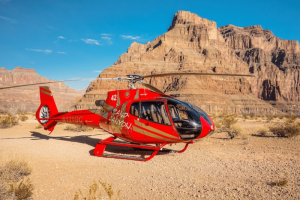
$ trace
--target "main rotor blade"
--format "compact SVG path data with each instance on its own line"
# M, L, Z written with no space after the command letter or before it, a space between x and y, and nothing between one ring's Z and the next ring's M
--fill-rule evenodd
M164 94L164 93L155 87L147 83L143 82L141 82L141 84L155 92L159 93Z
M33 83L20 85L8 86L4 87L0 87L0 90L4 89L8 89L13 88L29 86L38 85L47 84L63 82L77 81L90 80L116 80L118 81L126 79L127 81L127 77L117 77L115 78L98 78L94 79L96 78L79 79L62 80L60 81L51 81L45 82Z
M142 76L143 78L160 77L168 76L185 75L204 75L221 76L237 76L252 77L256 77L255 75L245 74L226 74L210 73L201 73L185 72L182 72L178 73L166 73L160 74L146 75Z

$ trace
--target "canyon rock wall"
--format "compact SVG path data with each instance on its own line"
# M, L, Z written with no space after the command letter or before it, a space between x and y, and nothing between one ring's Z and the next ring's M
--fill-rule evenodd
M39 88L38 86L27 86L25 87L8 89L4 90L0 90L0 112L8 109L16 111L17 109L35 112L40 105ZM33 69L29 69L17 67L13 70L8 70L2 67L0 70L0 87L26 84L40 82L46 82L51 80L41 76ZM63 106L76 98L77 98L81 95L77 91L69 87L63 83L50 83L52 84L47 84L51 89L59 111L65 111L61 110ZM69 109L65 107L64 109Z
M288 101L296 101L299 97L297 88L292 89L297 76L299 45L296 41L279 40L270 31L264 30L259 26L241 28L230 25L218 28L215 22L200 17L195 14L184 11L178 11L175 15L171 25L166 33L145 44L133 42L126 52L111 66L103 71L98 77L104 78L109 77L124 76L131 73L142 74L148 74L174 72L193 72L251 74L258 75L258 78L227 77L215 76L180 76L144 79L149 83L168 94L190 102L202 108L209 113L223 113L240 114L245 113L268 114L280 113L274 102L279 100ZM95 108L94 102L98 99L106 99L107 90L126 89L126 83L122 82L97 80L90 83L86 93L76 106L77 109ZM261 65L263 61L271 59L266 65ZM286 87L292 92L285 92ZM272 99L272 103L267 102Z
M222 34L228 46L235 50L236 55L244 61L249 67L249 71L257 75L258 77L256 85L258 87L253 87L252 93L257 97L268 102L278 109L284 112L294 112L299 114L300 87L299 82L300 56L300 49L298 41L282 40L275 36L271 31L262 29L262 26L238 27L232 25L228 25L219 28L220 33Z

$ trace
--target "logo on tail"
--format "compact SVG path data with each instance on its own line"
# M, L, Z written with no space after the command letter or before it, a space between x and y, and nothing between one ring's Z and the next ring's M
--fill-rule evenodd
M45 124L49 121L48 119L46 120L47 119L43 120L42 118L49 118L50 116L50 111L48 106L46 105L45 105L40 109L39 116L41 118L40 122L42 123L40 124Z

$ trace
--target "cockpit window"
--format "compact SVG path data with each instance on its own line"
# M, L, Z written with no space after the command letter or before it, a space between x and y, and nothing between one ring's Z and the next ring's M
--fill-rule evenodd
M135 116L138 117L139 117L139 102L135 102L131 104L130 109L130 114Z
M201 115L199 116L202 116L211 126L212 124L212 123L208 117L207 118L208 115L202 110L196 106L192 104L191 104L188 102L180 100L182 102L183 102L188 105L193 109Z
M196 138L199 136L202 130L202 125L200 121L200 115L188 105L180 101L174 99L168 98L164 98L167 99L167 103L168 109L174 124L181 138L185 140L188 140Z
M171 116L176 127L184 127L189 128L201 126L200 120L197 114L195 111L186 105L178 101L172 99L168 99L168 108Z
M167 125L171 125L171 123L168 115L166 111L165 104L163 101L144 101L146 102L141 102L141 112L140 117L143 119L157 123Z

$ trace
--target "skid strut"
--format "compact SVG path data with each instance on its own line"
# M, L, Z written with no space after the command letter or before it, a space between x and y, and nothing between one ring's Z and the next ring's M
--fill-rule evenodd
M125 143L117 142L112 142L117 138L113 137L110 137L106 139L99 142L96 146L93 153L93 156L96 156L110 158L123 159L139 161L147 161L153 158L167 143L164 143L156 147L147 145L137 145ZM106 150L107 145L128 147L144 149L153 150L153 152L149 157L145 158L141 158L125 156L114 155L108 154L104 154L105 148ZM191 142L186 143L185 148L180 151L171 151L174 153L181 153L185 151L190 143L193 143L193 141L189 141Z

